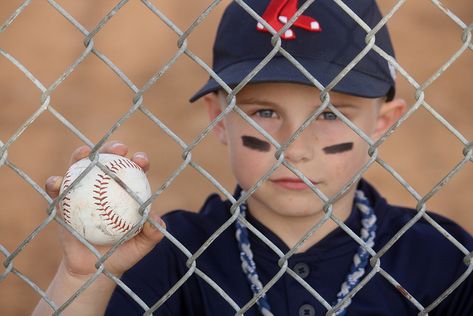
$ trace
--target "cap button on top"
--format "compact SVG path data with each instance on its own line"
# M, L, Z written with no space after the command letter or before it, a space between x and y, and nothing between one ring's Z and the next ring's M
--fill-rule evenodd
M297 263L293 268L294 272L302 278L304 279L309 275L310 271L308 264L304 263L300 262L302 263Z
M315 316L315 309L312 305L308 304L303 304L299 309L299 316Z

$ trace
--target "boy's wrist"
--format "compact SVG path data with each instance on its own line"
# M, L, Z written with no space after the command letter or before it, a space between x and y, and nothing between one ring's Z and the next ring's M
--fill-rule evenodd
M87 274L78 274L73 272L68 269L64 261L61 261L59 268L58 275L61 278L70 285L78 289L92 277L95 273ZM101 273L94 281L90 287L94 287L98 286L106 291L111 290L116 286L115 282L108 277ZM115 275L120 279L121 275Z

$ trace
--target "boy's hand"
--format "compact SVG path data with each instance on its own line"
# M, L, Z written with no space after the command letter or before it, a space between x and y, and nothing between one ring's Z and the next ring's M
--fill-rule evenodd
M116 249L110 258L104 263L107 270L119 276L135 264L150 251L163 237L160 231L156 229L150 223L145 223L141 232ZM86 279L92 274L96 272L95 263L99 259L71 234L60 225L60 239L63 246L64 255L63 262L64 267L70 275L76 278ZM101 148L100 152L105 153L110 153L125 156L128 152L127 146L119 142L108 142ZM45 185L46 191L52 198L56 198L59 194L62 178L55 176L48 179ZM130 159L140 166L146 172L149 168L149 161L145 153L135 153ZM83 146L75 150L71 157L71 164L88 156L90 152L90 148ZM164 226L166 226L157 214L150 213L150 218ZM112 246L95 246L100 253L104 253Z

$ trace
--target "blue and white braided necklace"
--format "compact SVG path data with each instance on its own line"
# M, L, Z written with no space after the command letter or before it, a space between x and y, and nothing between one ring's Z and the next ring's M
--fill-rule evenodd
M261 292L263 287L257 272L248 236L248 232L246 227L238 218L235 223L236 227L236 237L240 252L241 265L252 290L255 295ZM362 226L361 231L361 238L368 247L373 247L376 234L376 217L369 201L361 190L357 190L355 194L355 205L361 212L362 217L361 222ZM350 271L337 296L337 300L334 305L339 303L359 282L365 271L368 261L369 254L361 245L353 258L353 262L351 266ZM270 306L265 294L257 301L257 303L260 313L265 316L273 316ZM346 309L352 301L350 299L335 315L342 316L346 314ZM246 215L247 205L243 203L240 207L240 213L245 219Z

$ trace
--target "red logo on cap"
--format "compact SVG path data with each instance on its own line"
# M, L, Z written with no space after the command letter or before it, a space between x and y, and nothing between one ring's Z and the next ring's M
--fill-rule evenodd
M298 0L271 0L262 16L263 19L277 31L279 31L294 15L298 9ZM293 24L293 26L305 29L314 32L321 32L321 27L317 21L309 16L301 15L297 19ZM281 39L295 39L296 37L294 32L292 29L288 29L285 33L281 35ZM257 24L257 30L265 32L269 31L259 22Z

